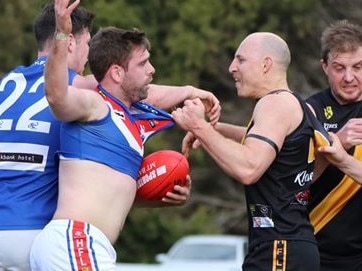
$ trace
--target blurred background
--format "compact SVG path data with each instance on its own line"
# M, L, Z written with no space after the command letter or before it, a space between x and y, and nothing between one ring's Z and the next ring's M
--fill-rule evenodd
M151 63L157 68L153 83L175 85L191 85L212 91L222 101L222 121L246 126L253 106L253 101L237 98L233 80L227 70L239 43L250 32L263 31L273 32L284 38L290 46L292 57L292 63L289 72L289 83L292 90L300 93L304 98L326 87L327 83L319 63L319 40L322 30L333 21L340 19L347 19L355 23L361 23L362 0L305 0L301 1L287 0L163 0L83 0L80 4L96 14L92 34L101 27L111 25L123 28L137 28L145 31L152 44ZM154 262L154 254L166 251L173 242L183 235L204 233L247 234L247 223L245 202L242 185L222 173L216 165L203 150L195 150L189 158L193 183L191 200L184 206L172 208L146 209L132 209L123 231L115 246L118 252L118 257L124 262ZM47 0L0 0L0 24L3 28L0 32L0 77L16 66L30 64L36 57L36 47L33 35L33 20ZM159 149L171 149L180 150L184 132L176 127L151 139L146 146L146 154Z

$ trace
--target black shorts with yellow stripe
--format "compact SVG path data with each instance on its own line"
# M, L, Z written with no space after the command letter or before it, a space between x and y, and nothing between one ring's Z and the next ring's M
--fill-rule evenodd
M244 261L242 270L245 271L307 271L319 271L320 265L320 258L317 244L306 241L290 240L275 240L273 241L267 241L255 246L249 250L249 252Z

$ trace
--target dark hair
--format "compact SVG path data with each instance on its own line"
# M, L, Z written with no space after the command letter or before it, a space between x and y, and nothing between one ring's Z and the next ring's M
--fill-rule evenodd
M34 22L34 31L38 49L39 51L43 50L47 42L52 39L56 28L55 22L55 18L54 3L50 2L44 6L41 12L37 16ZM92 24L95 15L89 11L84 8L78 6L71 14L72 26L72 34L74 35L81 34L84 29L88 29L90 31Z
M104 77L107 71L111 65L116 64L121 66L126 70L134 48L141 46L150 51L150 43L144 32L137 30L139 29L126 30L114 27L107 27L99 30L91 39L88 60L90 68L97 81L100 82Z
M323 31L321 38L321 56L324 62L328 60L328 56L330 52L338 52L342 53L355 51L362 46L362 28L358 25L350 23L348 20L339 20L332 24Z

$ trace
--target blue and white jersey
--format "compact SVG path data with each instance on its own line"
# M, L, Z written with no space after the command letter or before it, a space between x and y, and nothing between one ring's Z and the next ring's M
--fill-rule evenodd
M110 110L106 117L100 120L88 122L70 122L62 124L61 133L61 141L60 154L62 159L78 159L89 160L104 164L118 171L130 175L136 182L143 158L144 150L144 143L153 135L165 129L173 126L174 122L170 114L143 102L139 102L132 104L131 108L127 108L122 102L99 86L98 91L110 108Z
M58 165L55 159L55 153L59 148L60 122L54 118L44 95L44 79L43 75L46 57L41 57L29 66L19 66L1 79L0 84L0 230L20 230L41 229L51 219L56 207L58 188ZM76 72L69 70L69 83L73 82Z

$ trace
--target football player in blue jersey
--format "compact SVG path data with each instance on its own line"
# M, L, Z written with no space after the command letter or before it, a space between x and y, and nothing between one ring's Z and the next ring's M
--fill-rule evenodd
M59 132L60 122L56 120L50 110L44 94L43 86L44 82L44 67L51 44L55 26L53 5L47 5L35 19L34 28L38 51L38 57L30 66L19 66L4 76L0 83L0 216L0 270L30 270L29 261L29 253L31 244L34 238L51 218L55 210L58 191L58 164L54 158L54 154L59 148ZM67 83L85 87L93 87L95 79L91 76L85 77L81 76L87 60L88 46L90 39L90 30L94 15L85 9L79 8L73 12L73 25L72 38L68 46L69 54L67 60L69 79Z
M32 270L115 270L116 253L112 245L117 239L135 199L138 172L143 158L144 144L149 135L173 125L173 119L169 113L141 101L147 99L149 87L155 71L149 60L150 43L143 32L136 30L126 30L113 27L107 27L100 29L90 42L89 63L92 72L99 83L96 89L80 89L68 84L69 77L67 70L68 47L72 36L71 14L80 1L69 4L69 0L55 0L56 26L52 49L49 54L44 73L46 97L55 116L62 121L59 157L59 191L58 204L53 218L37 236L32 246L30 259ZM216 103L212 107L207 100L208 113L218 115L220 106ZM169 204L168 195L158 205L164 206ZM173 200L182 203L186 200L184 194Z
M55 157L55 153L59 148L59 136L60 122L54 118L44 94L44 78L43 73L48 54L53 42L53 38L55 27L54 4L49 4L44 6L34 23L34 28L38 49L38 57L30 66L19 66L4 76L0 84L0 216L0 269L15 269L21 271L30 270L29 263L29 252L32 241L40 231L51 219L55 211L58 192L58 163ZM99 85L93 75L82 75L88 55L91 25L95 15L84 8L77 7L72 14L72 30L67 48L68 83L81 88L95 89ZM220 111L219 103L213 93L189 86L179 87L154 85L150 84L147 99L150 103L166 109L175 105L187 98L201 96L213 106L209 116L216 122ZM190 195L190 187L175 186L176 193L171 193L167 199L169 204L182 205Z

